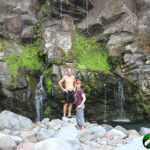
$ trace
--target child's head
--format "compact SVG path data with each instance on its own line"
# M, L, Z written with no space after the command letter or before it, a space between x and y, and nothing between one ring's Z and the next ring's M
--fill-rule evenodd
M76 81L76 86L77 88L81 87L82 82L78 79Z

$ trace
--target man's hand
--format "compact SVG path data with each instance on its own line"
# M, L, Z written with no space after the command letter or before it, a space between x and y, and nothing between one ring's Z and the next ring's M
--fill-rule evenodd
M65 89L62 90L65 92L67 92L67 90Z

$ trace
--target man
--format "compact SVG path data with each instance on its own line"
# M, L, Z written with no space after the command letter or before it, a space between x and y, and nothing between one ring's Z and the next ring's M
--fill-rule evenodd
M71 118L71 114L72 106L74 98L74 92L76 88L75 87L75 81L76 81L74 76L72 75L72 71L69 67L67 70L67 75L62 78L58 83L60 87L65 93L65 103L63 109L63 117L66 117L66 112L68 104L69 106L68 113L68 117ZM62 83L65 82L65 89L62 85Z

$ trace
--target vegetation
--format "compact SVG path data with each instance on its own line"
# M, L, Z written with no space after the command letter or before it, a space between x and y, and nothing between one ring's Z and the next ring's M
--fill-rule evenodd
M13 42L10 40L5 40L0 38L0 52L3 52L6 48L7 44Z
M52 70L52 68L48 68L45 73L45 81L44 79L46 89L48 93L51 93L53 83L50 77L50 74Z
M63 61L67 61L74 62L77 66L80 69L84 69L94 71L98 71L102 72L109 73L110 65L109 67L108 60L108 52L105 47L106 43L106 41L102 43L97 43L96 41L96 37L89 38L85 37L82 35L75 33L73 40L73 43L72 50L71 50L67 53L65 53L65 57L64 57Z
M20 54L10 55L6 58L4 58L5 62L9 65L10 71L13 77L14 77L15 79L18 74L18 69L21 68L21 69L23 68L27 68L31 69L36 70L40 69L42 67L42 63L39 58L39 54L42 48L38 41L37 42L30 44L24 45L24 48L22 45L23 52Z
M49 117L51 114L51 109L49 105L45 110L44 112L44 116L47 117Z

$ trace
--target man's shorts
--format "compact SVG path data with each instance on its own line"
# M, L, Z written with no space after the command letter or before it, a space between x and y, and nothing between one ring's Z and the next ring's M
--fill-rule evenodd
M67 91L69 92L65 92L65 103L70 104L68 103L73 103L74 99L74 91Z

